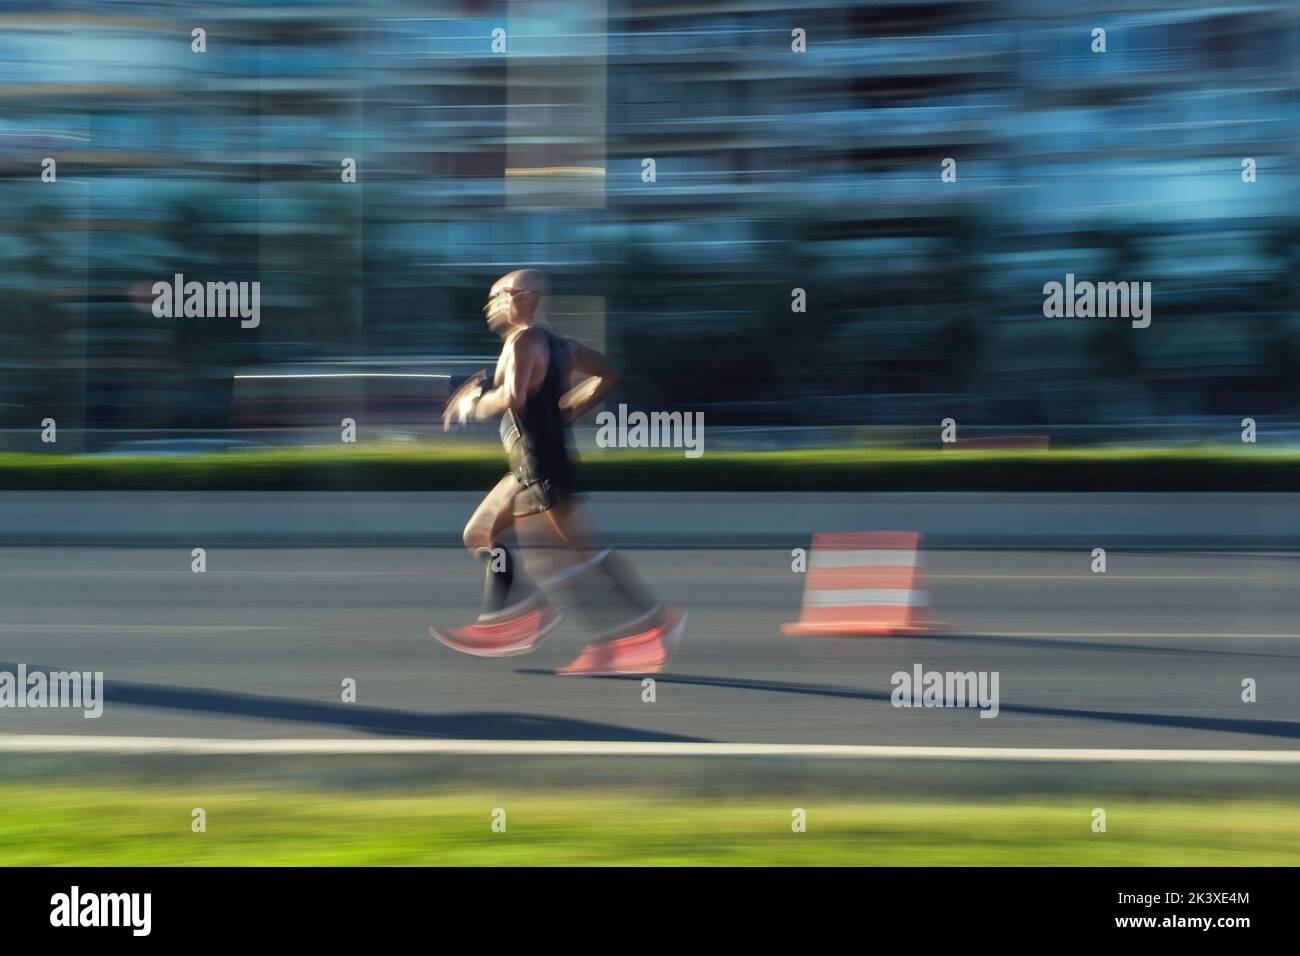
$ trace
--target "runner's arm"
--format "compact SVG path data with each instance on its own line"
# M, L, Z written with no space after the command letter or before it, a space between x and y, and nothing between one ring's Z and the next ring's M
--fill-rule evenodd
M502 385L483 394L475 405L473 415L476 420L482 421L497 417L509 408L517 415L522 415L529 387L539 355L539 350L545 339L529 330L517 336L510 344L511 353L507 361Z
M573 371L590 376L561 397L559 404L567 423L574 423L603 401L618 381L619 375L603 354L583 345L575 339L567 339L573 360Z

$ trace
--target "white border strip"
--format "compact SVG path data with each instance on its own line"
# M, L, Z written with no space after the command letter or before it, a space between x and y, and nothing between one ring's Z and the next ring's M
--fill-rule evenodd
M925 606L927 602L927 592L910 589L871 589L809 589L804 593L804 607L850 607L873 606Z
M1300 750L1234 750L1025 748L678 742L445 740L401 738L387 739L356 738L330 739L296 738L256 739L0 734L0 753L56 753L226 755L361 755L612 756L789 757L854 759L922 759L1000 761L1145 762L1300 765Z
M809 566L816 568L885 567L914 567L917 563L917 551L910 549L872 550L868 549L854 550L819 550L815 548L809 558Z

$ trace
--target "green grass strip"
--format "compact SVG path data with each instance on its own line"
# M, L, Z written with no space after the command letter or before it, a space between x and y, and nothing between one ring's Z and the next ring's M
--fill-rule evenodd
M631 792L581 791L540 795L521 791L381 795L206 787L165 790L110 786L87 789L0 783L0 865L465 865L958 865L1211 866L1300 864L1300 806L1264 800L1194 801L1105 798L1107 833L1091 832L1091 813L1097 797L1064 795L1038 800L977 802L817 799L655 797ZM791 807L807 810L807 832L791 832ZM191 832L192 808L205 809L207 832ZM491 831L492 811L506 810L506 832Z

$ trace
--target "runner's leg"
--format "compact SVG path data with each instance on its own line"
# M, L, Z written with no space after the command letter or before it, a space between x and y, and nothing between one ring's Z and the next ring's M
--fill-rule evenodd
M513 503L519 487L514 475L506 474L486 496L472 515L463 532L463 541L467 550L484 564L485 581L482 615L494 614L505 608L515 576L515 557L503 542L505 534L513 522Z
M572 550L580 566L591 563L591 570L601 572L622 600L630 609L630 615L620 614L620 623L606 634L604 639L613 639L629 631L642 630L657 623L663 612L662 605L625 557L611 549L599 549L595 529L580 504L570 499L558 503L545 512L554 532Z

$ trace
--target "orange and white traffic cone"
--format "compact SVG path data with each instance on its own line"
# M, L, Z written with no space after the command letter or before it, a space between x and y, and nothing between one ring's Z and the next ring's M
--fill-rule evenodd
M781 626L784 634L799 636L872 636L928 634L937 631L937 623L928 616L928 597L924 587L919 532L866 532L862 533L824 533L813 536L800 621Z

